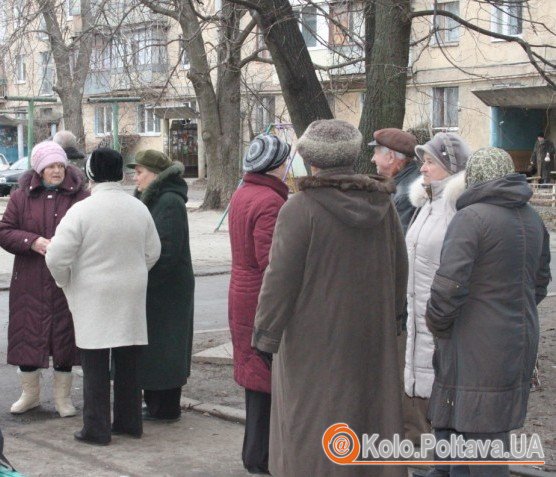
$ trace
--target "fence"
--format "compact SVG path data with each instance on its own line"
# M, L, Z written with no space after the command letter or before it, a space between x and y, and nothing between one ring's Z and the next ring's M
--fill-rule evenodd
M556 184L540 184L532 183L530 185L533 191L533 196L531 200L531 204L540 206L551 207L556 208Z

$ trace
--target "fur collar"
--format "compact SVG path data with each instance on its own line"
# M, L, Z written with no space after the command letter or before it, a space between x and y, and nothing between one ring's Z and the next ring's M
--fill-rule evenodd
M85 189L86 183L84 175L80 169L70 164L68 164L66 168L65 177L62 183L58 186L58 190L64 194L71 195L75 194ZM25 194L29 195L33 194L35 190L41 190L44 188L42 181L41 176L32 169L30 169L22 175L18 181L19 187L25 191Z
M442 197L455 209L455 205L459 196L465 191L465 171L460 171L460 172L432 185L430 189L433 200ZM423 176L421 176L412 183L409 189L409 197L412 205L418 208L424 206L430 197L427 189L423 185Z
M148 208L163 192L167 184L175 182L181 186L183 184L185 198L187 193L187 187L182 178L182 175L184 171L184 166L179 162L174 161L170 167L159 173L152 183L148 186L144 192L140 193L136 190L134 195L140 199Z
M307 176L299 179L298 184L300 190L323 188L334 188L343 191L356 190L370 192L378 192L391 193L395 192L395 184L393 180L378 175L344 174L346 175L326 176Z

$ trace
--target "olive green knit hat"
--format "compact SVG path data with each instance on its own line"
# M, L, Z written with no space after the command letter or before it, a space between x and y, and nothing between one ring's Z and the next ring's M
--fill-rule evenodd
M482 148L471 154L467 162L465 171L466 187L470 187L476 184L504 177L515 172L514 164L510 155L505 151L499 148L491 147Z

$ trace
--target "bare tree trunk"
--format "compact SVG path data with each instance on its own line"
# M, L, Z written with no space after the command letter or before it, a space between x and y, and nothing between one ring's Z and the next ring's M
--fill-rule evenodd
M53 59L56 67L56 84L53 88L60 98L62 105L65 128L75 134L81 147L84 147L85 137L83 119L82 103L85 84L89 71L90 60L92 49L91 35L92 23L90 0L81 0L81 32L77 32L79 45L76 55L65 43L64 36L59 21L59 11L54 0L38 0L49 37ZM75 60L72 68L72 55Z
M407 72L411 23L409 15L410 9L409 0L381 0L367 5L365 10L366 22L366 95L359 127L364 139L361 152L356 162L356 170L361 173L370 173L376 171L371 161L372 152L367 143L372 141L373 132L379 129L390 127L402 128L405 114L405 107Z
M210 209L223 208L229 201L237 186L240 175L240 137L241 133L240 106L241 69L239 65L241 60L241 45L235 41L239 31L240 20L245 10L229 2L224 0L222 11L222 23L218 50L217 95L217 107L219 123L218 135L215 135L216 141L215 155L211 156L212 163L208 170L207 189L202 207Z
M281 87L282 93L295 131L298 137L302 134L310 123L318 119L329 119L333 118L328 102L318 79L309 53L290 4L288 0L258 0L250 2L257 5L257 11L253 13L264 35L265 42L272 56Z

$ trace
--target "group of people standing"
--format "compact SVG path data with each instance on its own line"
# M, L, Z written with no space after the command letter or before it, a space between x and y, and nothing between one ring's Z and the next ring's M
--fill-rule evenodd
M230 287L230 313L236 381L246 388L247 419L242 460L247 471L270 473L275 476L338 475L407 476L404 466L338 466L323 451L323 434L332 424L345 423L359 436L378 434L380 439L407 438L418 444L421 434L433 430L439 440L461 435L466 440L499 439L508 447L509 431L523 427L539 340L537 305L545 297L550 277L549 235L541 219L528 202L532 194L524 176L515 173L512 158L502 149L487 147L473 152L460 135L440 132L422 146L411 133L392 128L376 131L372 143L378 175L356 175L353 166L363 141L358 129L340 120L324 120L313 122L299 139L297 148L313 175L299 180L299 191L287 200L281 167L289 148L276 137L262 134L253 141L244 158L244 183L232 197L229 221L232 247L232 277ZM509 476L508 466L452 466L449 462L432 467L427 476Z
M194 280L190 252L186 210L187 186L182 177L184 167L156 150L140 151L128 167L135 169L136 197L125 192L121 184L124 164L119 152L106 148L95 149L84 165L89 187L81 171L68 161L68 150L76 150L75 135L63 130L51 140L36 144L31 153L31 169L22 176L18 189L12 193L0 225L0 246L15 255L10 292L10 313L8 333L8 363L19 367L22 390L21 398L11 406L11 413L21 414L40 405L40 369L49 367L50 356L54 369L54 400L56 410L63 418L77 414L71 400L72 367L81 364L83 371L83 428L74 434L76 439L89 444L107 445L113 434L124 434L137 438L141 437L143 419L170 421L179 420L181 389L188 379L192 344ZM113 422L110 407L110 377L114 380ZM142 410L142 394L146 405Z

